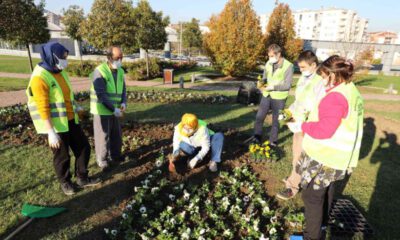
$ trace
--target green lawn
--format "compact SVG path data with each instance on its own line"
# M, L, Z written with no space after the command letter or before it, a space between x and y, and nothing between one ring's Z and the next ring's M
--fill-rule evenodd
M398 91L400 91L400 76L394 76L374 75L363 75L355 77L359 80L356 81L356 85L360 86L375 87L387 89L390 85L391 84L393 84L394 89Z
M19 73L31 73L30 67L29 64L28 57L8 56L4 55L0 55L0 72ZM34 58L33 59L33 65L36 65L39 61L40 63L40 59Z
M10 78L8 78L0 77L0 92L3 91L13 91L17 90L26 89L27 86L29 81L28 79Z

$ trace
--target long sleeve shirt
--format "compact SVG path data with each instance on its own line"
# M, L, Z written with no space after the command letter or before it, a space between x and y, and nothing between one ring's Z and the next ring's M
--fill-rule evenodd
M314 122L306 122L302 124L302 131L307 134L313 138L318 139L327 139L331 138L339 127L343 118L347 116L349 107L346 98L340 93L337 92L328 93L321 101L318 107L318 121Z
M94 80L93 83L96 94L99 101L108 109L113 112L114 112L115 108L111 101L110 100L107 94L106 85L106 81L99 71L96 69L94 72L93 76ZM123 88L121 104L124 103L125 105L127 101L126 92L126 87L125 80L124 78L123 84ZM114 83L116 83L117 79L117 75L118 75L116 70L112 70L112 74L114 79Z
M42 78L37 76L32 79L31 85L31 89L33 96L33 98L36 103L39 114L42 120L46 120L50 119L49 92L50 88ZM56 80L60 87L62 91L64 97L64 101L66 108L67 116L68 120L74 119L74 113L70 96L71 89L70 89L63 76L59 73L51 73Z
M174 134L173 139L173 153L177 152L179 150L179 146L182 141L196 148L200 147L201 149L200 150L195 157L196 158L200 161L204 158L209 151L210 149L210 139L209 130L205 127L199 127L198 129L192 136L188 137L184 136L180 133L180 129L179 126L175 126Z

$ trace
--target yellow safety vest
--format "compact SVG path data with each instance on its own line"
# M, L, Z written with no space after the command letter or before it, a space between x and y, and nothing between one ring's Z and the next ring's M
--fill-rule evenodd
M31 76L26 92L28 99L28 108L35 128L38 134L46 134L48 131L45 126L43 121L40 116L31 89L31 85L33 78L40 77L48 85L49 89L49 95L50 113L51 121L56 132L65 132L69 131L67 113L65 104L64 97L62 90L57 81L52 74L41 66L37 65L34 70ZM70 83L68 76L65 71L61 71L61 74L65 80L67 84L70 89L70 97L73 109L75 113L75 123L79 123L79 118L76 112L76 104L74 100L74 95Z
M277 85L284 81L285 76L285 72L294 65L285 59L284 58L282 67L278 68L273 73L273 65L267 62L265 68L267 72L268 85ZM289 96L289 91L263 91L263 95L264 97L268 97L270 95L272 99L279 99L277 100L285 99Z
M353 83L342 83L331 91L340 93L347 99L349 108L348 111L348 115L342 121L339 127L330 139L315 139L305 133L303 144L303 149L308 156L328 167L339 170L344 170L355 167L357 166L363 132L363 116L364 112L363 107L363 100L359 92ZM310 114L308 121L313 122L318 121L318 107L317 104L315 108Z
M112 72L107 63L104 63L99 66L96 69L99 71L106 82L106 91L109 98L112 103L113 103L114 107L119 108L122 101L123 86L124 78L124 70L118 67L117 80L115 83ZM98 115L113 115L113 112L106 108L103 103L99 102L94 88L93 81L92 83L90 93L90 98L91 102L90 105L90 113Z

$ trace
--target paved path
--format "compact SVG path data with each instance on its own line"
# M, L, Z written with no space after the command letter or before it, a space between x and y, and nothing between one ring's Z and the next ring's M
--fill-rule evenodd
M184 87L188 89L199 90L209 90L218 91L237 90L241 82L239 81L207 81L203 82L194 84L190 83L185 83ZM20 90L18 91L0 92L0 107L8 106L20 103L27 103L27 98L25 94L25 90ZM147 87L162 88L179 88L179 84L168 85L164 85L160 82L148 81L127 81L127 86ZM75 92L86 91L90 89L90 85L91 83L89 78L75 77L70 77L71 81L72 87ZM376 94L363 94L364 100L382 100L386 101L390 100L395 101L400 101L400 95ZM9 73L4 73L0 72L0 77L21 78L29 78L31 74ZM293 95L293 92L290 93Z

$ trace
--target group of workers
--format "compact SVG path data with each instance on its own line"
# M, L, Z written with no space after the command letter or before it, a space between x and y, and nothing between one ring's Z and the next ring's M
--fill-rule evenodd
M296 85L295 100L288 109L292 117L287 126L293 134L292 158L292 169L290 175L284 179L284 189L277 194L278 198L285 200L292 198L301 190L305 208L306 226L304 232L304 239L322 239L328 222L328 214L332 203L334 184L351 173L358 161L363 128L363 101L352 80L354 69L352 62L338 56L332 56L320 64L315 54L311 51L304 51L299 56L297 62L302 74ZM90 144L79 123L79 116L83 109L75 101L69 78L65 70L68 64L68 50L56 41L42 45L41 61L34 69L26 92L28 97L28 108L37 133L46 134L53 153L53 164L63 192L67 195L72 195L77 191L77 187L88 187L98 185L102 180L89 177L87 169L91 150ZM90 111L93 116L94 143L97 164L104 172L121 161L122 134L120 120L127 107L126 87L123 70L121 66L123 55L121 48L112 45L107 52L107 61L101 64L94 70L90 94ZM257 114L251 143L262 143L264 121L269 111L272 111L272 123L269 139L271 147L279 147L278 134L280 126L280 112L284 109L293 78L293 64L284 58L282 50L279 45L273 44L268 47L268 58L261 81L256 84L262 93L262 97ZM210 153L211 158L208 164L210 171L216 172L221 159L224 141L224 133L212 131L205 121L190 113L186 113L175 127L173 138L173 150L169 157L169 171L174 172L176 162L184 159L190 169L194 168ZM75 167L76 185L71 181L69 148L75 156Z

